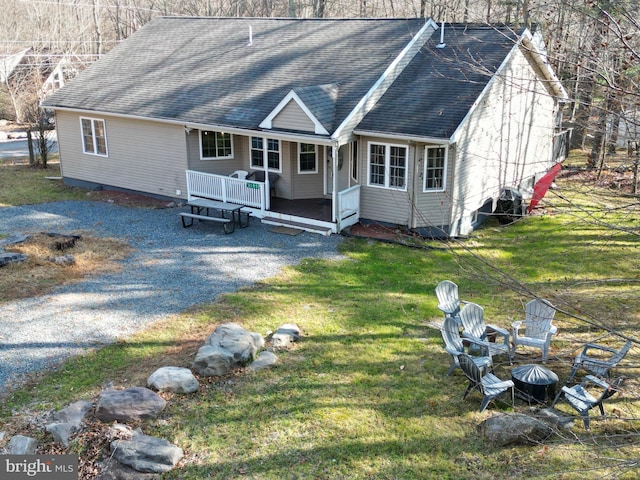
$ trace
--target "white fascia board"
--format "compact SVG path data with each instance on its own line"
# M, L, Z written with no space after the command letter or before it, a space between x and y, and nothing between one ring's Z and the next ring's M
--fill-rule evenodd
M219 131L248 136L264 137L295 142L309 143L321 145L333 145L333 140L329 137L320 137L310 134L304 134L285 132L269 131L246 129L222 125L204 124L198 123L147 117L136 115L119 114L111 112L79 109L62 107L46 106L45 108L55 110L66 111L90 116L94 118L104 116L137 120L174 125L200 130Z
M543 75L559 101L567 101L569 96L559 79L556 75L548 61L547 54L541 49L544 45L540 32L536 32L534 36L527 28L521 38L521 44L523 49L530 54L533 60L540 69Z
M369 131L356 129L352 132L356 135L369 137L380 138L395 140L418 143L423 143L439 145L450 145L450 139L445 138L427 137L410 135L386 133L385 132Z
M314 124L315 129L314 133L321 135L329 135L329 133L321 124L295 92L292 89L260 124L260 128L271 129L273 120L289 103L290 101L294 101L304 112Z
M430 17L424 25L387 68L380 77L346 117L341 124L334 132L332 137L337 139L344 134L343 130L355 120L359 122L373 107L404 69L426 41L428 40L439 27ZM380 87L391 78L391 80L385 88ZM429 29L432 31L426 35Z

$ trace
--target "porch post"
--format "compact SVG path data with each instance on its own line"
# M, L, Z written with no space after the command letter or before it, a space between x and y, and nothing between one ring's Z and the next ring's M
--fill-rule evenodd
M265 193L264 191L265 199L265 209L270 211L270 188L268 170L268 139L265 137L263 137L263 157L264 179L264 183Z
M338 171L337 167L338 161L338 155L339 143L335 141L332 145L332 166L333 178L332 201L332 220L334 223L338 221Z

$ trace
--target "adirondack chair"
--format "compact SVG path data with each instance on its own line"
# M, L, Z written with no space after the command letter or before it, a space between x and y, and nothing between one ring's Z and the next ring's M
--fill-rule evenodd
M441 333L445 346L445 350L451 355L452 359L451 364L446 374L448 377L456 368L460 367L458 356L464 353L468 353L468 347L464 345L459 332L459 328L457 320L450 316L447 316L442 324ZM487 356L471 356L472 360L483 372L487 373L491 370L493 366L491 357Z
M518 345L539 348L542 352L542 362L546 364L552 335L557 334L557 327L551 323L555 314L555 309L547 300L539 299L534 299L527 303L525 307L525 319L519 321L513 322L511 328L512 336L513 356Z
M483 375L480 369L469 355L465 354L460 354L458 358L461 368L469 381L469 384L463 396L463 401L472 390L478 390L483 396L480 407L480 412L484 411L490 402L511 389L511 396L512 406L514 403L514 384L512 380L502 380L490 372Z
M601 377L608 378L611 370L626 356L632 345L632 341L627 341L619 350L611 347L594 343L587 343L579 354L575 357L572 369L565 383L565 386L570 384L576 375L579 369L583 369L592 375ZM551 406L554 407L562 393L561 390L556 396Z
M592 343L587 343L580 354L575 357L573 366L569 377L567 383L573 379L579 369L581 368L594 375L602 377L608 377L610 370L616 366L626 356L632 345L631 341L627 341L619 350L603 345Z
M579 414L583 420L585 429L590 430L590 425L589 410L598 407L602 416L605 417L603 402L619 391L625 378L621 377L611 384L603 380L592 375L586 375L581 383L572 387L563 386L562 391L567 401Z
M510 343L510 334L506 329L490 324L485 324L484 317L484 311L482 307L474 303L468 303L460 310L460 317L463 328L462 337L473 341L474 345L481 347L483 351L483 355L487 355L491 357L495 355L508 354L510 364L512 364L512 351ZM495 342L487 340L488 329L495 333L496 337ZM497 340L502 337L502 341Z
M436 296L439 302L437 308L443 312L445 317L450 316L459 321L459 314L461 306L461 302L459 298L458 287L454 282L447 280L443 280L436 286L435 291Z

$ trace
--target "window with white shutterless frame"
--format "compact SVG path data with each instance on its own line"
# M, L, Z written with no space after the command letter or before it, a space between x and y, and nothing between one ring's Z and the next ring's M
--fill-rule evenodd
M424 180L423 189L424 192L441 192L446 190L446 182L448 151L448 147L441 145L435 145L431 146L425 146L424 157L424 172L423 176Z
M205 130L200 130L199 138L200 152L200 160L233 159L233 138L231 134L225 132Z
M369 142L367 153L367 185L370 186L389 189L406 191L407 187L408 159L408 148L406 145L376 142Z
M106 125L103 119L84 117L80 117L83 151L84 153L94 155L108 157L106 131Z

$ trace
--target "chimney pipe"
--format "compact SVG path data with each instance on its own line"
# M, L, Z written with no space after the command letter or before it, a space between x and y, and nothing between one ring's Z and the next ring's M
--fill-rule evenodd
M445 47L446 45L444 42L444 36L445 24L443 20L441 23L440 31L440 43L435 47L441 49Z

